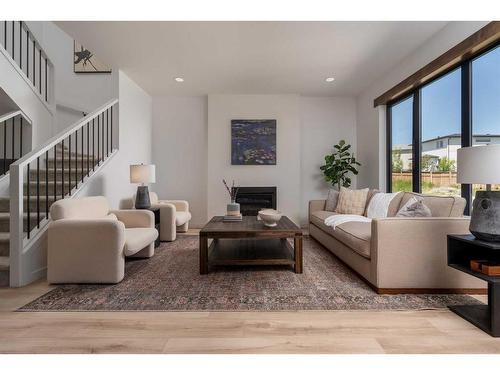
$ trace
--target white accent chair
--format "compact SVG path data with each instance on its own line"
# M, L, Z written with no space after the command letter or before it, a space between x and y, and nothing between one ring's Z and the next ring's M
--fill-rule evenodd
M151 208L160 208L160 241L175 241L177 232L187 232L192 215L189 211L189 203L184 200L159 200L157 194L151 191L148 196L150 196ZM135 204L135 194L132 199L132 205Z
M125 257L135 257L148 258L154 256L154 241L158 236L158 232L154 226L154 213L148 210L110 210L106 197L96 197L74 198L63 199L56 202L50 207L50 215L52 220L48 228L48 265L47 278L49 283L118 283L124 278Z

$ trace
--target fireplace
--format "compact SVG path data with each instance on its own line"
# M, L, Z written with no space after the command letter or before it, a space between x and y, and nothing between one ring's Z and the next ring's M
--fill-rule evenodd
M242 215L247 216L256 216L259 210L266 208L276 209L277 205L276 201L277 191L276 187L239 187L236 202L240 204L240 210Z

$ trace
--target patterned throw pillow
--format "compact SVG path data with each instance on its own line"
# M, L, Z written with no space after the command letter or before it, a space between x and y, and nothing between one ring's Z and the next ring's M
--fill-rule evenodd
M363 215L365 208L369 189L368 188L357 190L353 190L341 187L336 212L342 214L348 214Z
M338 202L339 193L337 190L331 189L330 189L328 193L328 195L325 206L325 211L329 211L334 212L336 209Z
M395 217L431 217L432 215L431 210L424 204L422 200L412 197L406 203L398 212Z

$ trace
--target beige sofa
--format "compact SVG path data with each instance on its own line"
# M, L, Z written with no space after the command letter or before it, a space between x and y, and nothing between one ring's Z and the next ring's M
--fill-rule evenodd
M159 200L158 195L153 192L149 192L150 200L152 208L160 208L160 241L175 241L177 232L187 232L189 227L189 222L192 216L189 210L189 203L184 200ZM136 196L134 195L130 201L130 208L133 208Z
M447 266L447 234L468 234L469 218L463 216L465 200L459 197L440 197L419 195L430 209L433 217L420 218L394 217L400 207L408 201L415 193L400 193L392 201L388 212L389 218L375 219L370 223L350 222L339 225L335 230L324 224L324 220L335 212L325 211L325 200L314 200L309 202L309 226L310 236L317 240L369 283L371 287L379 293L420 293L424 292L469 293L485 293L486 283Z
M154 227L154 213L148 210L122 210L110 211L106 197L86 197L77 199L65 199L55 202L50 209L51 222L48 228L48 267L47 278L49 283L118 283L124 278L125 257L150 257L154 255L154 241L158 236L158 232Z

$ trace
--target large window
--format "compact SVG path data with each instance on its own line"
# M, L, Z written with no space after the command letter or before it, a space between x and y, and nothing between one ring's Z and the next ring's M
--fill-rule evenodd
M425 86L421 90L421 166L420 175L422 193L436 195L461 195L461 190L456 178L457 149L461 147L461 69L458 69Z
M390 116L390 120L392 125L391 138L392 151L391 151L392 187L394 191L412 191L412 128L412 118L413 98L410 97L392 106Z
M470 185L459 186L456 179L457 161L457 150L463 146L478 146L490 144L500 144L500 48L498 45L482 54L464 62L457 68L410 92L406 99L388 104L388 138L390 154L387 161L391 164L389 171L388 182L391 191L413 191L436 195L461 195L470 200L471 194ZM473 185L472 196L476 189L484 187ZM500 184L492 187L500 191Z
M472 142L473 146L480 146L490 144L500 144L500 46L484 54L473 60L471 65L472 73L472 82L471 86L472 96ZM473 185L473 196L476 190L485 188L485 186L477 185ZM500 185L493 185L492 190L500 190Z

